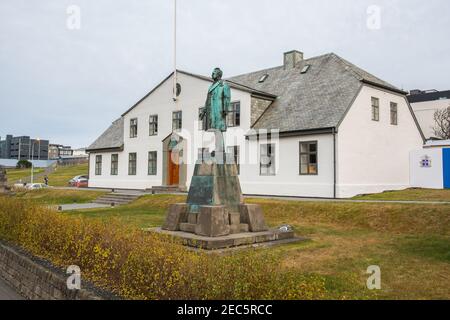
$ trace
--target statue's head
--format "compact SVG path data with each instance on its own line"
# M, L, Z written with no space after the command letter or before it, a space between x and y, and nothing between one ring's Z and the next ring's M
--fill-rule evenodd
M212 73L212 79L215 81L217 81L221 79L223 75L223 73L221 69L219 68L215 68Z

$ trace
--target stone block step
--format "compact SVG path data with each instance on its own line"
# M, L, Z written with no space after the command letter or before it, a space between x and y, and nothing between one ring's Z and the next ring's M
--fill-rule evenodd
M147 230L147 231L159 233L172 236L175 238L181 239L185 245L196 248L206 250L214 250L230 248L242 246L267 245L279 243L284 243L302 241L308 240L305 238L296 238L293 231L285 232L281 232L280 230L276 229L261 232L251 233L252 232L247 233L231 234L227 236L217 237L207 237L201 236L188 232L176 232L163 230L160 228L152 228Z
M152 187L151 189L148 190L151 191L153 193L180 193L184 191L179 188L180 187L174 186L160 186L156 187Z

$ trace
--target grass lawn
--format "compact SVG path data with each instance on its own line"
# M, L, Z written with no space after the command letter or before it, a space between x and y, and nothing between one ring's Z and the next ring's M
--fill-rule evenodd
M16 184L14 183L19 183L19 180L27 178L31 176L31 168L29 169L9 169L5 170L7 171L8 184L11 185ZM44 169L40 168L34 168L34 175L44 172ZM40 181L35 181L38 182Z
M258 199L247 199L248 203L257 203L263 206L267 223L273 227L288 223L293 226L298 234L312 239L303 243L270 248L279 255L283 262L283 267L299 275L318 274L326 278L327 299L450 299L450 205L410 204L343 203L333 202L304 202ZM185 196L159 195L143 197L129 205L119 207L66 213L93 219L117 219L123 223L141 227L160 226L163 222L168 205L172 203L184 202ZM372 265L380 265L382 276L382 290L372 292L366 288L367 268Z
M106 193L99 191L75 190L59 190L50 188L46 189L27 191L18 191L15 196L20 199L29 200L33 201L39 204L50 205L64 204L81 203L86 203L90 202Z
M68 181L72 178L79 175L88 175L88 164L79 164L81 165L62 166L58 166L54 172L48 175L49 185L53 186L58 187L68 186ZM40 177L37 182L43 183L44 177Z
M354 197L353 199L358 200L376 200L399 201L443 201L450 202L450 189L441 190L433 189L405 189L407 190L396 191L392 191L376 194L366 195Z
M58 166L53 173L48 175L49 181L49 185L59 187L68 186L68 181L75 176L82 175L88 175L88 164L79 164L81 165L62 166ZM31 169L7 169L8 184L12 185L16 183L21 179L27 178L31 176ZM36 177L34 181L36 183L44 183L44 176L40 177ZM34 175L44 172L44 169L40 168L34 168Z

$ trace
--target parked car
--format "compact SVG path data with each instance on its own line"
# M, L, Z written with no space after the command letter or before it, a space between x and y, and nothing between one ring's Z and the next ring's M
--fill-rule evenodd
M26 185L26 189L31 190L36 190L48 188L49 187L45 184L41 183L35 183L31 184L28 184Z
M78 188L87 188L88 186L88 179L86 178L81 178L76 181L74 186Z
M78 175L80 176L75 176L75 177L69 180L68 184L73 187L77 187L77 183L82 179L84 180L88 180L88 176L82 175Z
M27 188L26 184L22 183L17 183L13 185L13 189L18 190L22 190Z

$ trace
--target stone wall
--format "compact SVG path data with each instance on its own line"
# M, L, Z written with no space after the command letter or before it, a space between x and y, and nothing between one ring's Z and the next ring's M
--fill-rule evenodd
M3 279L18 293L27 299L38 300L97 300L114 299L114 296L99 290L89 285L85 285L82 280L81 290L68 290L66 283L68 276L61 270L54 267L46 261L31 257L21 250L0 242L0 277Z

